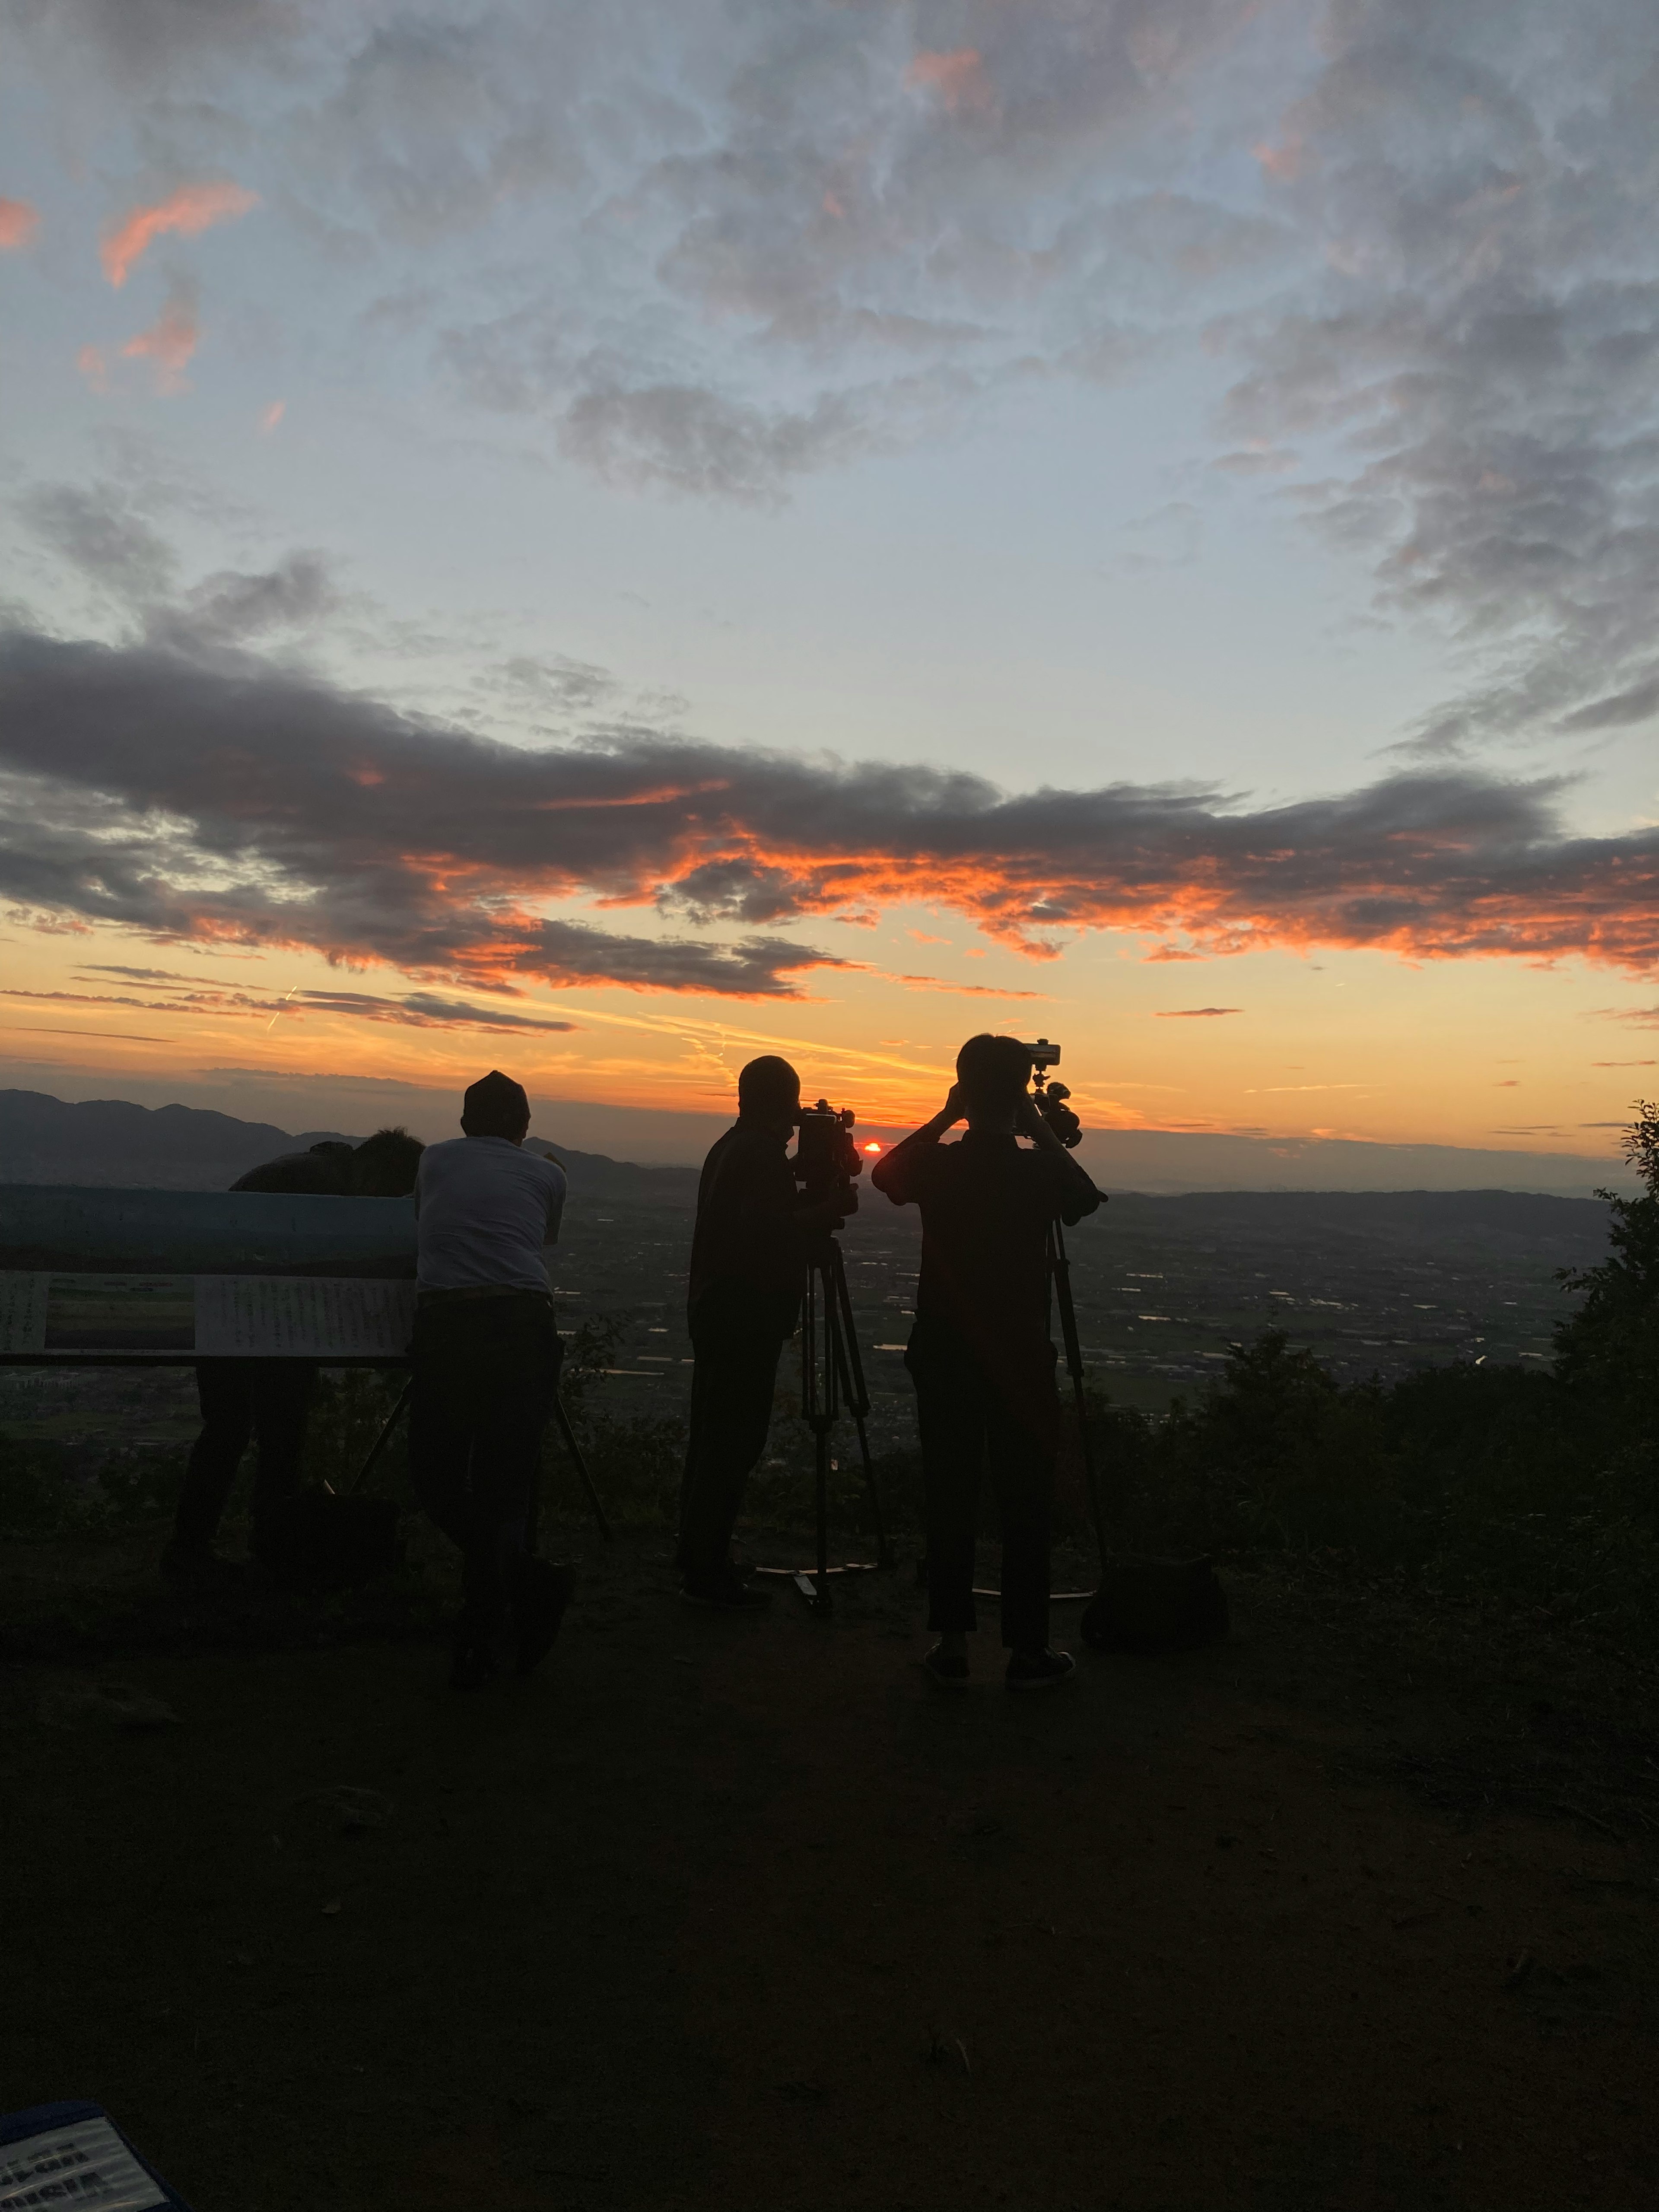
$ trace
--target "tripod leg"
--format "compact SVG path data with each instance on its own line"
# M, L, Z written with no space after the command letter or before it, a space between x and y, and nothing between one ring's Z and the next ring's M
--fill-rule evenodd
M813 1609L827 1616L833 1609L829 1576L827 1520L830 1431L828 1422L821 1420L815 1430L816 1515L817 1527L817 1591Z
M1084 1366L1070 1285L1069 1267L1061 1225L1057 1218L1049 1224L1048 1261L1060 1310L1067 1363L1073 1381L1089 1507L1096 1534L1097 1550L1103 1577L1108 1570L1108 1548L1100 1489L1087 1417Z
M554 1415L567 1448L576 1467L593 1513L602 1539L608 1542L612 1540L613 1534L562 1399L556 1394L553 1402Z
M356 1494L380 1458L408 1403L413 1390L413 1376L405 1381L403 1389L359 1471L349 1486L349 1494Z
M836 1354L842 1364L843 1390L854 1413L861 1460L862 1471L877 1541L878 1566L884 1570L892 1565L867 1437L866 1418L868 1409L867 1394L863 1389L861 1375L855 1389L853 1377L848 1373L846 1346L837 1343ZM852 1352L856 1358L856 1342L852 1340Z

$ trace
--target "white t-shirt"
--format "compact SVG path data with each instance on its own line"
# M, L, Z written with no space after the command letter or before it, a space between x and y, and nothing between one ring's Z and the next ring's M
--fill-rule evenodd
M556 1243L568 1183L557 1164L521 1149L505 1138L466 1136L427 1146L421 1158L416 1182L417 1285L425 1289L508 1287L546 1293L550 1285L542 1251Z

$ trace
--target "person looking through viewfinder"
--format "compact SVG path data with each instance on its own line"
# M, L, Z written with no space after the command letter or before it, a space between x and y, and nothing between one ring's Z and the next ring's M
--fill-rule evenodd
M780 1352L798 1325L808 1255L813 1244L857 1209L856 1192L848 1183L830 1197L799 1193L786 1148L801 1115L799 1078L788 1061L769 1054L747 1064L738 1076L738 1120L708 1152L700 1181L689 1282L688 1316L695 1356L690 1437L683 1486L678 1559L684 1601L732 1612L759 1608L768 1601L746 1583L731 1560L731 1540L747 1480L766 1444Z
M957 1079L940 1113L892 1149L874 1169L872 1181L894 1204L920 1206L924 1236L915 1318L905 1356L915 1389L923 1459L930 1626L940 1638L923 1662L936 1683L957 1690L969 1685L966 1638L976 1626L973 1574L979 1493L988 1466L998 1502L1002 1534L1001 1622L1008 1689L1024 1692L1059 1685L1073 1674L1073 1660L1048 1648L1050 1518L1060 1418L1055 1350L1048 1336L1048 1225L1055 1219L1072 1224L1098 1207L1102 1195L1040 1115L1029 1089L1032 1056L1015 1038L986 1034L969 1038L957 1057ZM941 1146L940 1138L965 1117L968 1131L956 1145Z
M557 1240L567 1183L559 1164L523 1149L531 1113L523 1087L494 1070L465 1091L460 1137L427 1147L416 1185L417 1274L410 1445L411 1480L423 1507L463 1553L463 1605L455 1632L451 1680L458 1689L480 1689L496 1669L497 1647L504 1640L518 1673L528 1674L554 1643L571 1588L570 1572L530 1554L527 1534L544 1429L554 1407L562 1355L543 1253Z

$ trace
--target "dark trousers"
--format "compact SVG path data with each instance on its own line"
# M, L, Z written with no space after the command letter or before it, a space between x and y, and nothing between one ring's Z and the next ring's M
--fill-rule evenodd
M939 1632L971 1632L978 1625L972 1588L979 1499L988 1467L999 1505L1002 1542L1000 1621L1003 1644L1017 1651L1037 1652L1048 1646L1053 1478L1057 1449L1058 1399L1051 1368L1020 1376L1015 1388L1000 1387L981 1362L961 1347L932 1354L915 1348L906 1357L915 1385L924 1471L930 1628Z
M732 1531L748 1478L765 1447L770 1423L776 1373L783 1340L774 1332L729 1327L694 1331L695 1363L686 1468L683 1484L678 1564L687 1581L715 1579L727 1571Z
M495 1626L526 1545L544 1429L552 1410L563 1352L550 1302L532 1293L505 1292L499 1297L418 1304L411 1346L410 1474L417 1497L434 1522L462 1551L465 1603L470 1622L481 1633Z
M223 1358L198 1365L195 1373L204 1426L191 1451L175 1517L175 1536L181 1544L193 1547L210 1544L217 1528L249 1439L258 1439L252 1508L252 1547L257 1554L272 1511L296 1491L317 1371L315 1364L297 1359Z

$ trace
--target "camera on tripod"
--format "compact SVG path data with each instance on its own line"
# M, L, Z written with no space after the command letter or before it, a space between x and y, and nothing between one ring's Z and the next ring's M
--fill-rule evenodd
M1066 1103L1071 1095L1068 1085L1048 1080L1048 1070L1059 1064L1062 1048L1042 1037L1032 1043L1021 1042L1021 1049L1031 1055L1034 1074L1032 1102L1056 1138L1069 1149L1074 1149L1080 1142L1083 1129L1079 1119Z
M851 1133L856 1120L852 1109L833 1109L822 1097L814 1106L801 1109L797 1149L791 1164L794 1177L811 1194L827 1197L838 1188L846 1189L862 1172L863 1162Z

